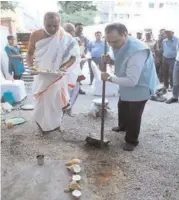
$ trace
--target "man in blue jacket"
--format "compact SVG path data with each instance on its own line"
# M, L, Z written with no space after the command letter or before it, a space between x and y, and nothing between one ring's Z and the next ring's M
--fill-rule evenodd
M142 116L146 103L150 98L152 94L154 94L159 83L156 72L156 70L152 53L146 44L132 37L128 36L128 32L126 28L123 24L117 23L108 25L105 29L105 33L108 44L112 47L114 56L114 61L109 56L103 57L103 61L111 65L113 61L114 62L115 68L115 76L112 76L105 72L101 74L101 78L105 81L109 81L118 84L120 87L120 113L119 111L120 125L118 131L126 131L125 142L126 142L122 150L131 151L139 144L138 138L140 132L141 120Z

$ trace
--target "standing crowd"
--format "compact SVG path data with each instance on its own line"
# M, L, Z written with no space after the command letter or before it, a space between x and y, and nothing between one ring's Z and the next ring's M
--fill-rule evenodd
M165 102L169 104L171 103L178 102L179 92L179 38L174 35L174 31L170 28L166 29L161 29L159 33L158 40L154 40L152 30L146 30L145 33L145 37L144 40L142 36L142 32L137 32L137 38L142 41L146 43L149 47L153 54L154 59L157 72L160 82L163 83L163 87L159 90L158 94L158 98L154 98L153 100L160 100L161 95L167 93L167 90L172 91L173 97ZM163 100L165 100L164 97Z
M74 25L70 23L64 24L62 28L60 24L60 17L57 13L49 12L44 16L44 28L36 31L31 34L27 56L27 61L28 67L32 70L65 70L66 74L62 77L54 74L40 74L35 76L33 90L35 100L34 119L43 135L55 130L61 130L61 125L64 113L72 114L71 110L79 94L85 95L85 93L81 88L81 82L86 77L81 73L85 63L88 63L90 74L90 85L93 82L94 76L91 64L93 62L98 66L101 72L101 80L111 82L119 85L120 89L120 96L118 104L118 126L111 129L117 132L126 131L124 150L131 151L139 144L138 136L139 137L142 115L147 101L156 94L159 81L164 84L161 90L162 94L166 93L169 88L172 89L173 97L166 102L169 103L178 102L179 93L179 41L172 30L168 29L160 31L158 40L154 40L152 30L149 29L145 30L145 38L143 38L142 32L137 32L137 38L129 36L127 28L122 23L115 23L107 25L105 29L105 38L108 45L108 54L104 56L105 42L100 31L95 31L95 41L89 41L83 34L83 24L79 23ZM14 78L20 78L24 70L24 66L22 65L20 51L14 43L14 37L9 36L6 51L9 57L10 71L14 73ZM105 64L114 65L115 69L113 75L106 73L104 67ZM88 57L89 52L91 56Z

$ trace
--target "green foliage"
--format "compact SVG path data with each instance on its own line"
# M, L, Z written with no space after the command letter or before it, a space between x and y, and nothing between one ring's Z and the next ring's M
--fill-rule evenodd
M3 12L4 9L4 11L8 10L15 11L16 6L17 8L18 3L13 1L1 1L0 4L0 8Z
M82 11L76 12L72 14L68 14L64 13L61 14L62 23L66 23L69 22L74 24L77 23L81 23L85 25L90 25L94 24L94 20L93 19L96 14L96 11L92 11L88 10L90 11Z
M63 13L69 14L84 10L94 10L92 11L98 10L95 8L97 7L93 5L92 2L93 1L58 1L58 5L59 4L61 8L60 12Z
M93 18L96 16L97 11L96 6L95 7L92 3L92 1L58 1L58 5L59 4L61 9L60 10L59 12L61 13L62 23L70 22L73 23L79 23L79 22L84 24L85 25L90 25L94 24Z

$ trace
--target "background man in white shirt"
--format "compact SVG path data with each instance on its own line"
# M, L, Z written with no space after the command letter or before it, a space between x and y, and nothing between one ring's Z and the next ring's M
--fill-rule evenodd
M172 94L173 94L172 98L165 102L169 104L173 103L178 102L179 94L179 41L178 43L177 52L176 61L174 66L173 75L173 85Z

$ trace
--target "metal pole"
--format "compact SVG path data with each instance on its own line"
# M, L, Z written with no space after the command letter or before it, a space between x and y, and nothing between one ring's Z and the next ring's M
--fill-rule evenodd
M104 146L104 126L105 118L104 120L105 114L105 93L106 83L107 82L103 81L102 86L102 106L101 121L101 148L105 147ZM104 55L107 55L107 43L105 39ZM104 63L104 72L106 72L106 63Z

